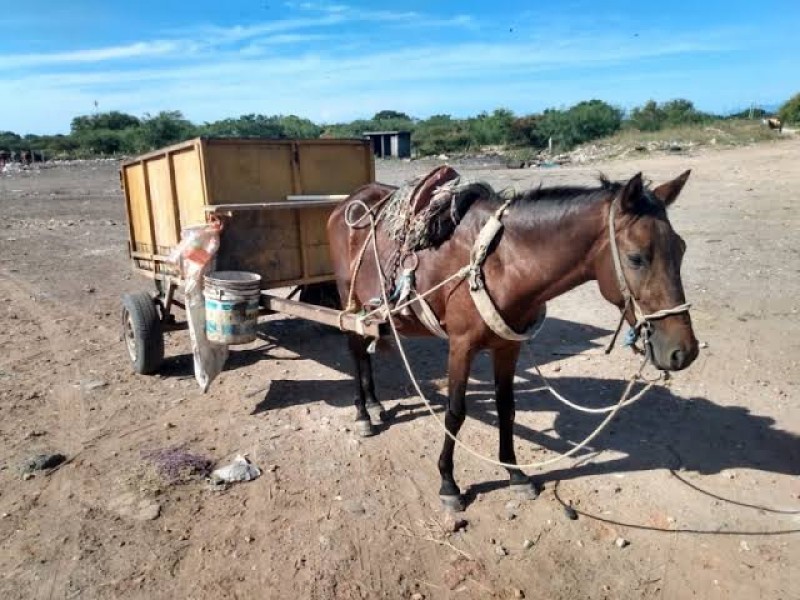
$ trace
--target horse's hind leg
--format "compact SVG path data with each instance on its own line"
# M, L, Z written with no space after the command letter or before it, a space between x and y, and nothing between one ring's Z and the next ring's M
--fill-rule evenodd
M376 434L376 430L369 415L374 415L377 420L382 421L384 416L383 408L375 397L375 392L371 361L367 348L369 341L351 333L348 337L349 348L354 363L356 380L358 392L355 398L356 416L356 430L359 435L366 437Z
M472 360L475 352L467 344L458 344L452 339L450 343L448 366L448 404L445 416L445 427L452 436L457 436L466 416L465 392ZM449 510L462 511L465 506L460 490L455 481L453 472L454 468L454 463L453 459L455 443L451 436L446 436L438 462L441 479L440 498L444 507Z
M520 343L513 343L493 351L493 355L495 382L496 404L499 426L499 461L513 465L517 463L514 448L513 432L515 415L515 405L513 384L520 347ZM506 467L509 474L511 489L530 499L535 499L537 495L536 487L529 477L519 469Z

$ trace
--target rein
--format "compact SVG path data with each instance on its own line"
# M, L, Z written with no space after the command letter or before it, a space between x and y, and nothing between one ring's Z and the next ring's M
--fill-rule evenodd
M667 380L664 371L658 379L644 380L644 387L632 396L635 383L643 380L642 374L652 357L649 337L652 331L652 321L690 311L689 303L645 315L630 289L623 269L616 240L615 215L618 201L615 197L609 211L609 237L615 272L624 301L620 320L606 354L613 348L628 309L632 309L636 320L633 330L637 338L642 333L645 346L644 355L638 370L629 380L617 403L601 408L590 408L572 402L555 391L534 362L535 370L553 396L566 405L581 412L606 415L599 425L579 443L566 452L546 460L525 464L509 464L483 455L461 441L451 433L440 419L419 385L404 348L393 316L409 306L428 306L425 297L450 282L469 279L470 291L479 313L488 326L502 338L521 343L537 334L544 322L541 318L531 334L521 335L510 329L500 315L486 292L482 270L490 245L503 227L501 221L512 201L506 201L485 224L474 243L469 264L422 294L413 294L410 300L391 308L386 278L381 265L376 233L377 221L375 211L359 200L354 202L345 211L345 223L352 228L369 218L370 232L360 250L350 291L350 301L352 301L355 279L370 244L372 248L378 275L383 306L361 317L364 321L374 314L383 313L388 321L406 371L417 394L443 432L458 446L475 457L489 464L514 469L539 469L570 457L584 448L601 433L619 411L640 399L660 380ZM360 204L366 211L359 219L353 219L350 209ZM428 305L429 316L434 316ZM429 329L436 332L420 318ZM488 300L488 305L482 299Z
M641 375L649 361L649 356L644 357L637 372L628 382L618 402L610 406L592 411L606 413L605 417L597 427L579 443L567 451L551 458L526 464L513 464L493 459L478 452L460 440L448 430L446 426L439 418L420 386L414 373L400 337L394 318L394 311L387 309L387 317L396 345L409 378L418 396L443 432L460 448L487 464L513 469L539 469L554 464L572 456L587 446L592 440L598 436L613 419L620 409L640 399L658 380L647 381L642 389L631 396L635 383L641 379ZM381 295L384 303L388 306L389 298L386 282L380 263L380 258L375 231L376 223L374 215L370 213L371 236L367 240L366 247L370 240L380 280ZM454 275L464 278L469 274L466 266ZM563 397L552 389L542 375L542 380L546 383L548 388L558 399L563 401ZM571 403L568 404L579 410L584 410L578 405ZM535 330L537 334L541 326ZM536 370L541 375L537 365Z

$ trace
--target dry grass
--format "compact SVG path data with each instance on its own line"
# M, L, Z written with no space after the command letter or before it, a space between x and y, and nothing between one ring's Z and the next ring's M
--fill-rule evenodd
M717 145L738 146L779 139L783 136L777 132L770 130L758 120L720 120L709 124L680 126L653 132L643 132L633 129L623 130L610 137L595 141L594 144L614 144L629 147L638 145L659 144L682 145Z

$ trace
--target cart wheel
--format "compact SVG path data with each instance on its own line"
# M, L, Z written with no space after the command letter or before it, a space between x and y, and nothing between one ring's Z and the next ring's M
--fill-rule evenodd
M125 294L122 298L123 309L122 314L123 337L135 372L142 374L153 374L157 372L163 361L164 355L164 341L162 324L156 304L152 297L146 293Z

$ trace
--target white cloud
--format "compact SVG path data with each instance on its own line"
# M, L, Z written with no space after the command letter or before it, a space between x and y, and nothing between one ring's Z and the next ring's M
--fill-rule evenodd
M25 68L74 63L94 63L112 60L160 56L180 52L188 46L185 42L165 40L157 40L146 42L138 42L126 45L64 52L31 54L8 54L0 57L0 68Z
M361 37L344 31L340 24L373 20L390 27L437 21L411 12L367 11L356 16L349 6L307 4L298 17L238 27L196 27L173 33L176 39L147 41L123 46L51 54L0 56L0 129L40 133L66 130L71 117L91 111L96 99L101 110L121 110L135 114L178 108L196 122L252 112L293 113L324 120L351 119L391 106L421 116L435 112L465 113L504 105L521 110L532 110L594 96L620 82L621 64L634 80L624 83L629 90L635 87L635 79L647 75L649 61L665 57L695 57L734 48L740 38L721 31L676 34L656 31L648 34L644 44L626 34L598 30L567 36L545 29L534 35L505 37L487 42L488 36L452 33L443 22L469 28L476 24L470 17L457 15L440 20L441 33L430 35L431 30L386 37L383 45L374 45L378 28L361 28ZM604 82L599 92L589 87L603 78ZM594 76L574 75L592 71Z

